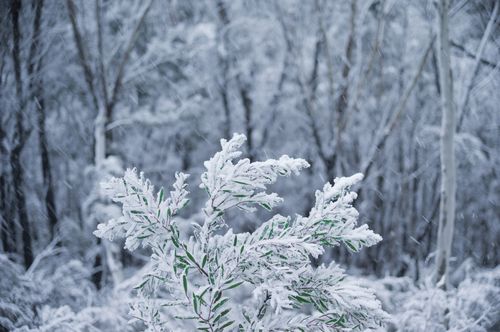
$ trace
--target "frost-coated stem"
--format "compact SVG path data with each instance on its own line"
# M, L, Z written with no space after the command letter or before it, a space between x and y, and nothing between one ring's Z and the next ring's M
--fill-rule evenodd
M441 93L442 122L441 135L441 193L439 223L437 246L437 253L435 279L439 286L446 289L448 278L449 261L453 236L455 211L455 195L456 189L454 144L455 120L453 98L453 90L450 63L450 45L449 36L448 17L449 0L441 0L439 5L438 22L438 59Z

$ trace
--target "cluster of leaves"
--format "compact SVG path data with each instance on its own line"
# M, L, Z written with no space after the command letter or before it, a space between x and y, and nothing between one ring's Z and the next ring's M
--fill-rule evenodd
M364 226L357 227L358 214L352 203L357 194L348 189L363 178L361 174L335 180L334 185L327 183L321 191L316 191L316 202L307 217L298 215L294 218L276 215L261 225L255 232L234 234L231 228L223 233L222 228L227 226L224 217L226 211L235 207L252 212L257 205L270 210L282 200L276 193L266 193L266 186L275 182L278 177L296 174L309 165L306 161L285 156L261 162L251 162L247 159L232 162L241 155L239 149L246 139L244 135L235 134L231 140L221 140L221 150L205 163L206 171L202 174L200 187L208 193L208 199L203 209L204 219L202 225L193 222L191 236L180 231L178 213L187 203L186 175L179 173L168 198L162 188L155 196L151 183L133 170L128 170L123 178L115 178L104 184L104 188L113 200L123 205L123 216L98 226L95 235L112 240L115 236L126 237L126 248L132 251L142 245L151 249L151 264L141 283L137 287L139 298L132 308L132 315L145 323L152 330L168 330L177 327L195 327L202 331L249 330L330 330L360 329L379 326L387 317L371 290L359 286L345 275L343 270L334 264L312 268L310 257L319 257L326 247L342 244L355 253L363 247L376 244L382 238Z
M0 331L25 332L101 331L137 331L137 325L128 324L127 306L120 304L128 301L130 291L117 291L111 296L104 293L98 293L90 280L89 270L81 261L72 259L63 251L49 246L37 256L34 264L26 272L21 265L11 261L7 256L0 254Z

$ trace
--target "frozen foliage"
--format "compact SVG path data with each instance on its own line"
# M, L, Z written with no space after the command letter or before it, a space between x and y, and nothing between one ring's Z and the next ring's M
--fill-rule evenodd
M358 214L352 203L357 195L348 188L362 179L361 174L335 180L334 185L327 183L322 190L316 192L316 201L308 216L297 215L293 218L277 215L264 222L252 233L234 234L224 218L225 211L236 207L248 212L254 211L257 205L270 210L283 200L276 193L266 193L266 186L275 182L279 176L290 176L309 166L306 161L285 156L261 162L251 162L247 159L234 160L242 155L240 149L246 136L235 134L231 140L221 140L222 149L204 164L206 171L202 174L200 187L206 191L208 198L203 210L204 220L202 224L192 223L192 235L181 233L178 214L188 203L185 174L179 173L169 196L162 187L156 194L149 180L134 170L128 170L122 178L114 178L103 185L109 196L123 206L123 215L98 226L94 235L111 240L117 237L126 237L125 247L133 251L141 246L151 248L151 265L136 288L139 296L131 311L132 317L145 323L151 331L161 331L196 328L207 331L240 330L244 331L257 330L317 330L321 331L360 330L378 326L388 318L371 290L361 286L345 275L343 270L333 263L315 268L311 266L310 257L316 258L324 252L324 248L344 244L351 252L358 252L362 247L375 245L382 238L364 226L357 227Z
M365 279L359 279L360 283L375 290L377 297L381 300L384 309L391 314L391 318L385 329L379 331L438 332L450 331L457 332L478 332L497 331L500 324L500 268L480 271L472 269L461 276L461 280L454 286L445 291L426 281L418 286L408 277L399 278L389 277L372 281Z
M49 247L42 255L38 255L32 268L25 272L21 266L11 261L4 255L0 255L0 331L33 332L97 331L133 331L135 326L128 324L126 313L126 306L127 292L117 292L111 296L104 293L97 293L89 277L89 270L82 262L72 259L66 259L63 253L56 257L57 249ZM39 264L35 265L38 259Z
M426 286L418 290L402 304L401 313L396 313L395 317L401 330L413 332L433 331L437 332L451 331L486 332L498 319L500 312L500 268L489 272L481 273L474 277L465 279L458 286L447 291L431 286Z

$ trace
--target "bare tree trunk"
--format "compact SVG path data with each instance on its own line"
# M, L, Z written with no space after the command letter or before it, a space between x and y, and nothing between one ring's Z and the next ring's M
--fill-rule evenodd
M245 134L247 137L246 141L248 157L251 161L255 160L253 137L252 111L252 100L246 87L241 86L242 83L240 81L240 94L244 110L244 114Z
M97 112L94 130L94 165L100 165L105 156L105 134L104 107L100 106L97 95L94 79L94 75L87 59L86 49L83 38L78 26L77 17L77 11L76 6L73 0L66 0L68 14L72 28L76 47L78 52L78 59L83 71L85 80L91 99L91 104ZM102 272L102 261L101 254L97 252L94 262L92 276L92 280L97 288L101 288ZM97 238L97 246L101 247L101 240ZM103 89L107 89L105 85Z
M50 158L48 150L48 146L45 129L45 103L43 87L43 82L40 73L42 60L41 58L36 61L36 57L40 52L41 20L44 2L43 0L35 1L35 16L33 26L33 32L32 43L30 49L27 67L29 78L29 92L33 94L35 101L35 106L37 122L36 130L39 142L43 180L44 199L50 228L51 240L55 237L56 227L58 222L53 183L52 179ZM38 61L38 68L35 74L35 66Z
M51 236L51 239L54 239L58 222L57 211L55 199L55 193L51 171L51 165L45 128L45 102L42 89L43 83L41 80L38 84L37 101L37 116L39 145L41 157L41 165L43 177L43 183L45 195L44 199L47 212Z
M16 238L14 219L11 216L11 209L7 209L10 205L10 196L8 193L8 175L7 166L8 162L6 159L8 156L8 149L4 141L6 134L3 125L4 118L0 115L0 238L4 252L9 253L15 251L14 241L12 239ZM0 61L0 100L2 97L3 88L2 86L4 82L3 77L3 71L5 67L5 61ZM8 52L2 52L1 56L3 57Z
M354 43L356 31L355 32L356 24L355 25L356 17L356 0L351 0L350 30L345 52L345 62L342 71L342 87L340 95L337 100L336 109L335 107L336 117L335 142L334 154L336 155L336 161L334 166L336 167L337 171L341 171L340 166L340 160L342 157L342 148L343 131L345 130L347 113L349 104L349 94L350 84L349 79L351 68L353 64L353 55Z
M26 200L23 186L24 184L24 170L21 164L21 153L27 140L28 136L24 127L23 119L24 105L22 89L21 67L20 54L20 46L21 36L19 24L19 16L21 9L21 0L11 0L11 9L13 36L13 48L12 55L14 67L16 86L16 95L18 103L15 119L15 128L14 143L10 157L10 162L12 171L15 205L18 212L19 220L22 230L22 241L24 262L26 269L33 263L33 254L32 249L30 224L27 211Z
M78 27L76 6L73 0L67 0L66 2L68 11L68 15L70 20L73 32L75 44L78 52L78 57L81 68L82 67L86 84L88 89L91 96L92 106L94 106L95 110L99 110L98 101L95 87L94 86L93 74L90 65L88 61L83 38L80 31Z
M228 89L226 73L222 75L226 76L222 78L223 81L220 88L220 93L222 101L224 113L224 137L226 138L230 138L231 136L231 115L230 111L229 100L227 91ZM221 64L224 68L228 65L225 64ZM224 73L228 70L224 69L223 69ZM220 60L223 61L225 60Z
M224 114L224 126L223 130L225 138L231 138L231 120L229 104L228 91L228 79L229 65L228 60L226 55L222 55L219 51L217 61L222 73L221 81L219 87L222 103ZM218 42L224 44L226 39L221 36L223 28L229 24L229 20L225 6L224 2L222 0L218 0L216 4L217 13L220 21L221 21L221 26L218 30Z
M321 36L319 36L315 44L314 53L314 60L311 74L307 82L303 82L300 76L297 78L297 82L300 88L301 93L303 96L303 104L307 117L308 117L311 133L319 159L320 159L325 169L325 173L328 179L333 179L336 153L330 154L325 151L323 142L320 136L319 128L314 115L314 110L316 103L318 83L318 75L319 61L321 50Z
M95 142L94 151L94 163L97 168L101 167L106 157L107 153L107 147L106 124L108 123L107 118L107 112L104 106L100 105L94 126L94 138Z
M253 108L252 106L253 102L250 96L248 84L244 82L238 75L237 80L239 93L240 95L244 113L244 119L245 133L247 137L247 142L246 140L248 158L252 161L255 159L253 133L252 114ZM229 70L228 60L219 56L218 61L223 73L221 88L221 95L224 109L225 121L224 133L226 136L230 134L231 122L227 92L227 74ZM228 26L230 22L224 1L218 0L216 3L216 8L218 17L223 27Z
M438 236L437 243L437 251L435 279L439 286L446 290L448 279L449 262L451 251L454 228L456 184L455 171L454 139L455 127L455 116L454 112L452 80L450 64L450 49L448 17L449 0L441 0L438 7L438 66L440 79L441 95L442 120L441 137L441 193Z
M15 251L14 241L12 240L16 238L16 230L13 218L8 209L9 203L8 196L8 183L7 163L4 162L4 156L8 156L8 151L3 142L5 135L3 128L0 123L0 239L2 242L4 252L10 253Z

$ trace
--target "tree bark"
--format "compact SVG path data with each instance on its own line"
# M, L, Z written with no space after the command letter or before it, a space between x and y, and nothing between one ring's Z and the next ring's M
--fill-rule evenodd
M217 51L217 58L218 66L222 73L220 79L219 87L219 91L222 103L224 114L223 134L225 138L229 139L231 136L231 119L229 102L228 93L228 79L229 65L228 60L226 55L221 54L221 52ZM225 44L225 39L222 34L225 26L229 25L229 20L227 14L224 3L220 0L216 2L216 6L218 17L221 22L217 32L218 36L217 39L218 43Z
M55 238L56 228L58 222L54 188L51 172L51 165L45 128L45 102L43 86L43 81L40 74L42 61L41 57L36 62L36 58L40 51L41 22L44 0L35 1L35 16L33 26L33 32L32 43L30 49L27 68L29 77L29 91L33 96L35 100L36 119L37 123L36 129L39 142L39 146L43 179L44 200L48 218L51 240ZM35 64L38 63L37 69L35 74Z
M240 97L241 97L244 110L244 115L245 133L247 137L246 141L248 157L251 162L255 160L253 137L252 111L252 100L246 87L241 87L242 83L240 81Z
M13 218L7 209L9 205L8 194L8 176L6 164L3 157L8 155L8 151L3 142L5 135L3 128L0 123L0 240L2 241L3 251L7 253L10 253L15 251L14 241L12 240L16 238L16 230Z
M342 87L340 95L337 100L335 110L336 114L335 143L334 152L336 161L334 165L339 172L340 170L340 160L342 157L343 151L342 153L343 145L342 147L343 132L345 128L347 120L346 120L349 104L350 83L349 79L351 68L353 64L353 55L354 43L356 31L355 32L356 24L356 0L351 0L351 6L350 29L345 52L345 61L341 72L342 76ZM327 43L325 46L328 47Z
M455 171L454 139L455 127L455 119L453 99L453 90L450 63L450 49L448 17L449 0L441 0L438 7L438 65L440 81L442 118L440 154L441 152L441 193L437 247L436 269L435 274L435 281L441 288L446 289L448 281L449 262L452 246L454 228L456 184Z
M3 127L4 123L4 117L0 115L0 238L4 252L8 253L16 251L12 239L16 238L15 230L16 231L14 220L11 216L11 209L7 209L10 205L10 199L11 195L8 194L8 186L9 188L8 180L9 176L7 164L8 164L7 158L9 155L7 145L3 143L6 138L6 132ZM5 61L0 64L0 100L2 97L4 79L2 79L5 66ZM8 52L2 52L2 57Z
M46 207L50 231L52 240L56 235L56 230L58 222L57 211L55 197L55 193L51 171L51 163L48 149L48 145L45 128L45 100L43 94L43 83L40 79L36 95L37 101L37 127L39 142L39 146L41 158L41 165L43 177L44 195L45 205Z
M23 255L25 267L29 268L33 261L33 254L32 249L30 224L27 211L26 200L23 186L24 184L24 170L21 163L21 153L27 140L28 136L24 127L23 118L24 104L22 89L21 67L20 54L20 48L21 34L19 24L19 16L21 9L21 0L11 0L11 12L13 35L13 45L12 56L13 60L16 86L16 95L18 103L15 118L15 127L14 142L10 157L10 162L12 171L15 205L17 209L19 220L22 230L22 237Z

